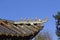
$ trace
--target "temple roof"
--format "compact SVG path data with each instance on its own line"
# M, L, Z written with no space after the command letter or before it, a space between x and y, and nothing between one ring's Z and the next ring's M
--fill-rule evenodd
M42 22L40 21L28 21L30 22L26 21L19 21L19 23L11 20L0 19L0 35L5 35L18 36L25 36L34 35L34 33L35 33L42 29L43 27ZM30 24L33 23L33 25Z

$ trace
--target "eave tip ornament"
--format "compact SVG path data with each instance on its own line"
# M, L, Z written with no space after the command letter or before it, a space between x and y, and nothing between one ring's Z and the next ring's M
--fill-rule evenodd
M45 20L37 19L35 19L31 20L33 19L30 20L26 19L22 21L23 20L19 21L15 21L14 24L18 24L22 23L27 24L28 23L32 24L37 23L43 23L48 22L48 18L47 16Z

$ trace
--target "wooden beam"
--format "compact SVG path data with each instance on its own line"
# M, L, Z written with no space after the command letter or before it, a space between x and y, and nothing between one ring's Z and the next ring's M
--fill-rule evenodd
M25 25L25 27L34 32L35 32L39 31L37 30L31 26L29 26Z
M21 33L13 28L10 24L7 24L2 21L1 23L5 26L3 27L5 27L15 32L15 33L20 35L21 37Z
M18 25L17 25L19 28L26 32L26 36L31 35L29 34L34 34L34 32L30 30L23 25L24 26Z
M10 25L15 28L15 30L19 31L22 35L25 35L27 33L25 31L18 27L12 24Z

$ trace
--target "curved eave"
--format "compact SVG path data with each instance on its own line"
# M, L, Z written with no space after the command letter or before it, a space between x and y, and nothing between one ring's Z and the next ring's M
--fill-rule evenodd
M4 35L9 36L7 35L16 36L22 36L22 37L26 36L35 35L35 32L36 34L39 30L43 29L43 26L36 26L32 25L30 26L26 25L14 24L9 21L5 20L4 22L4 20L0 20L0 35Z

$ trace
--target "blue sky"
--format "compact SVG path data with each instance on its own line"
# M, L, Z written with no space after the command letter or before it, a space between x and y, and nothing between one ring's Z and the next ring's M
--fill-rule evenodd
M55 34L55 28L56 30L55 25L55 21L53 17L52 16L52 15L58 13L56 12L60 11L60 0L0 0L0 18L2 18L10 20L19 20L21 18L19 17L26 18L24 17L29 18L33 18L37 17L43 19L45 19L47 15L48 19L48 22L43 25L45 26L43 30L45 31L45 30L49 32L51 35L53 40L58 40L55 38L57 38Z

